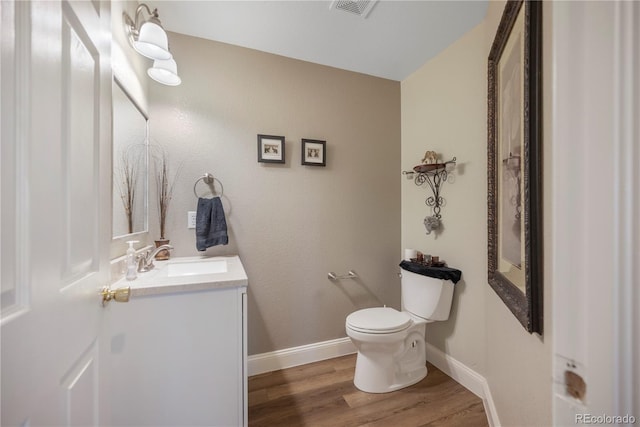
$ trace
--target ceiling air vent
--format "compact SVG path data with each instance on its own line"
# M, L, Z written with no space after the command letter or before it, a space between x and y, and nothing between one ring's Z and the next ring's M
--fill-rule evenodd
M331 4L330 8L332 9L344 11L361 16L366 19L369 14L378 0L334 0Z

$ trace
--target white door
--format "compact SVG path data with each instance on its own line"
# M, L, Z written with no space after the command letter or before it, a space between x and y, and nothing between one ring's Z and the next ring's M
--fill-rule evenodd
M638 278L640 274L640 129L637 124L640 113L640 2L551 2L544 5L552 11L547 33L552 37L552 72L544 85L553 88L552 112L553 122L544 124L553 128L551 158L553 166L553 297L554 396L553 401L554 425L599 424L633 424L640 421L640 329Z
M109 411L100 404L108 395L101 390L101 372L106 364L100 354L107 351L107 344L100 339L103 315L98 293L108 279L108 246L110 239L110 190L111 186L110 121L110 7L107 1L49 1L33 2L4 0L0 3L2 36L0 69L2 104L0 127L2 137L0 171L2 242L0 254L1 290L1 426L75 425L79 426L106 425Z

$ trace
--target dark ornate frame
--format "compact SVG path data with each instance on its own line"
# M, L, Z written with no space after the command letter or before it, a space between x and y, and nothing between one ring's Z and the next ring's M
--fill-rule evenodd
M507 2L488 59L488 282L515 316L530 333L542 333L543 325L543 292L542 213L542 136L541 129L542 83L541 79L542 39L542 1L515 0ZM497 72L503 51L510 36L521 7L524 7L524 61L523 65L524 105L522 113L524 117L524 139L521 172L524 182L522 209L524 220L525 293L498 271L498 247L499 243L498 214L498 204L501 197L498 176L498 137L497 130L498 110L498 92Z

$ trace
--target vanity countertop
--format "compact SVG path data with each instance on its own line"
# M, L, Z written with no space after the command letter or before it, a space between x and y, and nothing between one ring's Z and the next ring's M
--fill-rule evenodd
M113 288L131 286L131 296L142 296L229 288L248 287L248 279L240 258L236 256L198 257L183 257L173 258L168 261L154 261L155 268L148 272L138 273L137 278L131 281L122 278L113 284ZM198 267L209 262L224 266L223 271L213 272L198 272ZM181 272L177 275L171 276L169 270L179 264ZM189 273L189 265L194 265L194 271Z

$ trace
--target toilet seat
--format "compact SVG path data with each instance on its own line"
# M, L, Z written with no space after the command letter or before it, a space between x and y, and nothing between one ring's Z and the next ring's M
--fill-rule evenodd
M347 316L346 321L347 327L357 332L375 334L388 334L404 330L411 325L412 321L411 317L407 314L388 307L376 307L359 310Z

